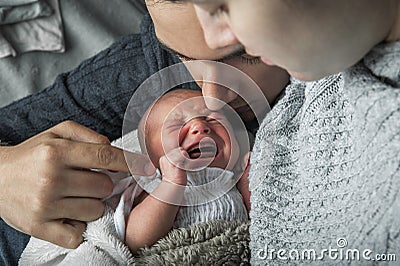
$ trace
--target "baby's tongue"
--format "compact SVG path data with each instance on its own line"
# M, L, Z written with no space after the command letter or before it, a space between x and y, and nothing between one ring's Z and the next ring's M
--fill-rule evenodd
M215 157L216 153L216 148L212 146L205 146L203 147L197 148L192 150L189 154L191 159L196 159L200 157L202 158L206 158Z

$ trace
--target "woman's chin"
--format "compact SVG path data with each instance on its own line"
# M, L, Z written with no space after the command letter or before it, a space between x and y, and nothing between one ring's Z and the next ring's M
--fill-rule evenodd
M315 74L299 72L292 71L288 70L288 73L293 77L294 77L299 80L306 81L314 81L319 79L323 77L324 76L322 76Z

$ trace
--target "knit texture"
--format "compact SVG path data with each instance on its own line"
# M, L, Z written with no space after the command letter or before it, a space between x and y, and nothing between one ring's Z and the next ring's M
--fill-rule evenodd
M214 167L208 167L198 171L187 171L187 185L185 189L182 202L173 225L173 228L189 227L191 225L215 220L238 221L248 221L248 214L242 196L236 186L237 179L232 171ZM136 176L135 178L139 185L149 194L153 192L161 183L161 174L158 169L152 177L146 176Z
M230 221L234 220L243 221L248 221L248 214L241 195L235 184L236 184L236 179L231 171L224 170L219 168L207 168L199 171L187 173L189 189L194 188L187 193L185 199L187 206L181 206L177 214L173 227L175 228L184 227L188 227L193 224L202 223L215 220L221 220ZM204 202L204 203L192 206L189 202ZM208 198L207 202L203 201ZM208 187L202 186L207 185Z
M266 117L259 129L251 158L250 182L251 194L250 230L251 240L250 244L252 264L256 265L265 264L297 264L301 263L328 264L375 264L373 260L363 260L362 255L363 250L368 249L373 250L369 257L374 258L375 254L400 254L400 200L399 196L400 180L400 88L400 42L378 45L357 65L340 74L331 76L315 82L301 82L294 80L287 89L283 97ZM315 249L317 258L321 258L321 250L330 248L345 251L349 249L359 249L361 260L330 259L326 253L324 259L316 260L311 256L298 258L294 251L289 257L289 251L295 249L300 253L307 249ZM279 259L276 251L284 248L286 259Z

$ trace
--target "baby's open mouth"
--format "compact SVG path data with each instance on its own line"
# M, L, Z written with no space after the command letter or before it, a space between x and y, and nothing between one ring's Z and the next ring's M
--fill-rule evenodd
M190 158L191 159L198 159L201 155L201 158L213 158L218 154L218 150L215 144L209 143L211 144L202 144L200 148L199 144L198 144L192 147L187 151Z

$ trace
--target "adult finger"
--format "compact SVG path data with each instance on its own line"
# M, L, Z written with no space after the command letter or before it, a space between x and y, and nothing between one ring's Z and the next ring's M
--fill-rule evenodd
M68 169L64 170L62 182L64 182L60 186L62 190L60 192L60 196L69 197L85 197L96 198L100 199L108 196L112 193L113 187L113 183L111 179L107 174L99 172L87 170Z
M125 172L131 172L132 174L143 175L152 175L155 171L154 167L151 163L147 155L127 152L110 145L96 144L77 142L70 142L69 149L65 150L64 161L68 166L85 168L86 169L100 169Z
M61 199L54 204L54 210L51 214L50 219L67 218L73 220L83 221L87 222L95 220L101 217L104 211L104 204L101 200L97 199L87 198L76 198L72 197L70 198L65 198Z
M98 133L95 131L72 121L65 121L48 130L62 138L83 142L93 143L100 144L109 144L110 142L107 137Z
M82 222L73 221L73 222L60 219L48 222L40 226L35 227L35 230L32 235L38 238L48 241L65 248L75 248L79 246L79 244L83 242L83 238L82 235L86 228L86 224Z

